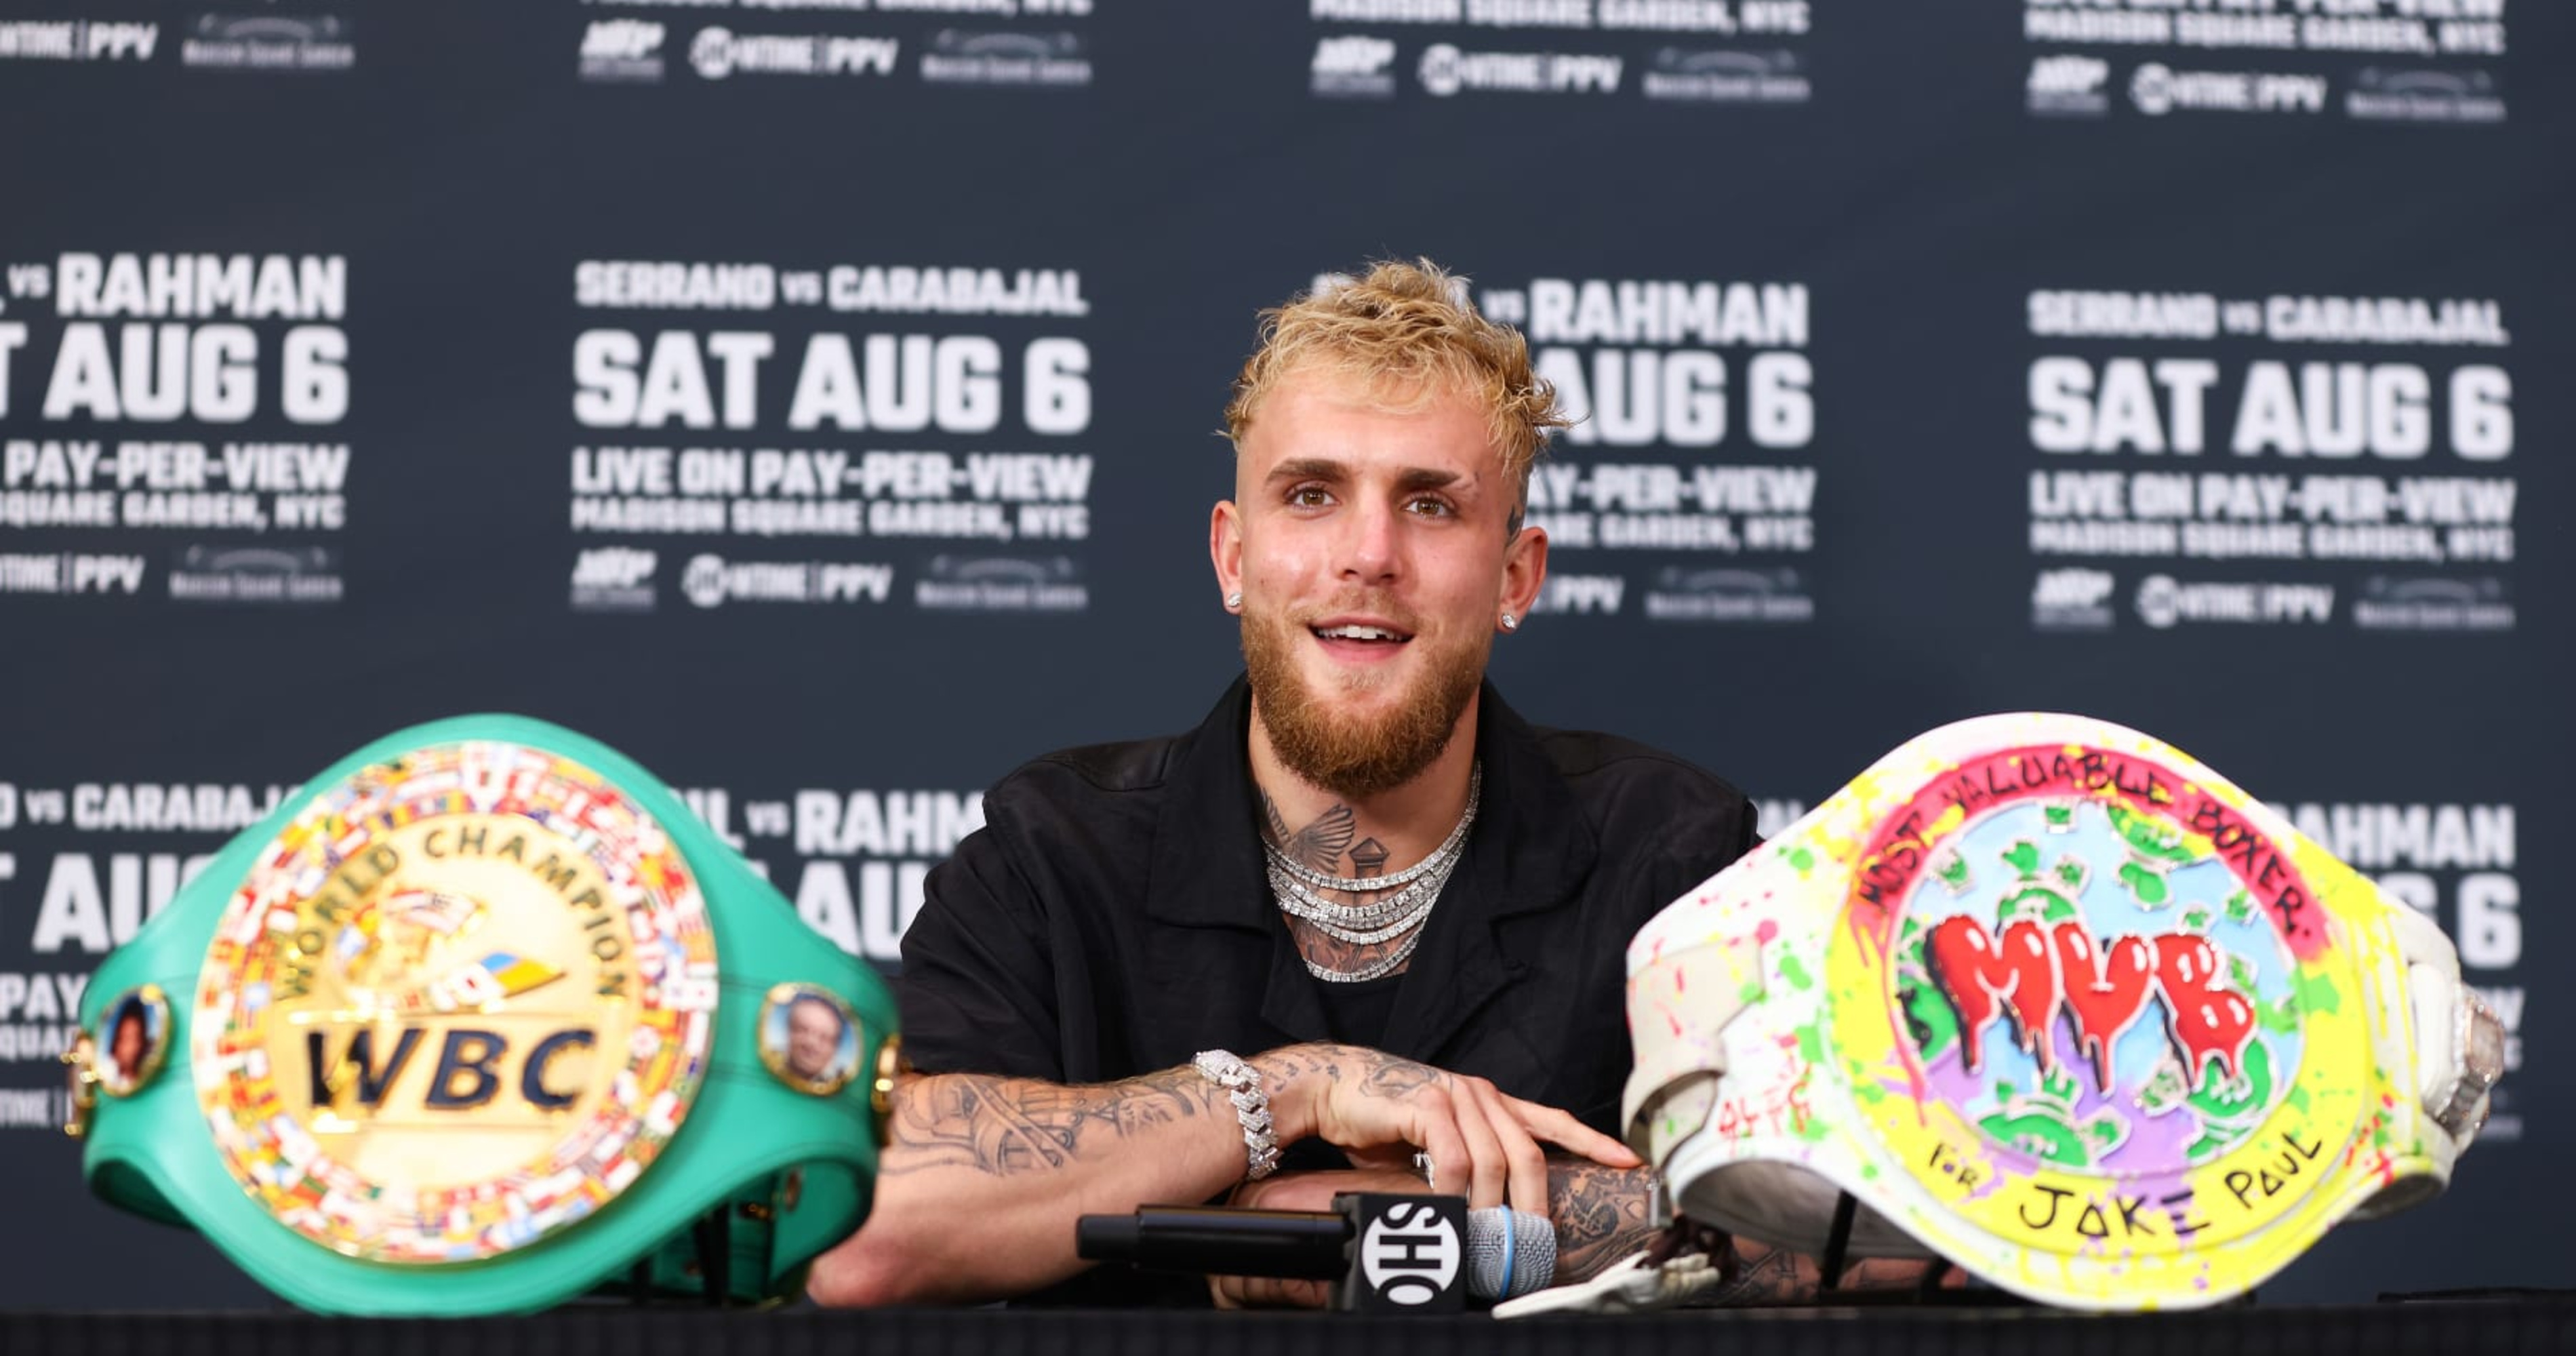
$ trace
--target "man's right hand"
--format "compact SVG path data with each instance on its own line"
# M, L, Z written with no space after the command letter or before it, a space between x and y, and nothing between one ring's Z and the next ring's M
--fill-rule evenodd
M1358 1169L1410 1169L1416 1149L1428 1155L1435 1189L1467 1196L1471 1209L1501 1204L1541 1215L1549 1213L1549 1171L1543 1144L1552 1144L1616 1169L1643 1166L1626 1146L1582 1124L1567 1112L1507 1095L1483 1078L1456 1074L1356 1045L1308 1044L1276 1049L1250 1061L1261 1072L1282 1144L1313 1136L1343 1149Z

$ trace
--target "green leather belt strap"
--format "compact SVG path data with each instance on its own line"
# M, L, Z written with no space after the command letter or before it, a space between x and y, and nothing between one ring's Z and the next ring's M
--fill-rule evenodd
M852 1232L868 1209L895 1046L895 1004L874 972L803 924L787 902L647 771L601 743L533 719L486 714L439 721L385 737L338 761L268 819L236 836L162 912L101 965L85 995L74 1073L92 1189L126 1210L198 1228L264 1286L309 1309L367 1315L529 1311L640 1273L675 1289L723 1220L719 1269L736 1296L791 1293L810 1258Z

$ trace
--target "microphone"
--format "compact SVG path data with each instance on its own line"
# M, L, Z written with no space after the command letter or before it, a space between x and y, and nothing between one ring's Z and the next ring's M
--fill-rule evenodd
M1339 1213L1208 1207L1146 1206L1129 1215L1085 1215L1077 1221L1077 1256L1087 1260L1126 1262L1150 1269L1230 1275L1329 1280L1342 1276L1350 1267L1345 1247L1354 1234L1353 1222Z
M1448 1296L1454 1309L1457 1291L1494 1301L1545 1289L1552 1281L1556 1257L1555 1232L1547 1218L1498 1206L1464 1212L1456 1197L1358 1194L1336 1197L1334 1212L1316 1212L1149 1205L1129 1215L1086 1215L1077 1220L1077 1255L1087 1260L1124 1262L1155 1270L1334 1281L1338 1307L1376 1307L1370 1297L1407 1308ZM1463 1244L1451 1217L1463 1219Z
M1498 1206L1468 1212L1468 1282L1470 1293L1481 1299L1506 1300L1550 1287L1557 1258L1555 1229L1548 1217Z

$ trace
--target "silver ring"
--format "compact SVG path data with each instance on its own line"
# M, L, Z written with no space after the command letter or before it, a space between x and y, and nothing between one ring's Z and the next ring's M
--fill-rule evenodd
M1426 1184L1436 1189L1436 1167L1430 1155L1426 1152L1417 1152L1413 1157L1413 1166L1422 1176Z

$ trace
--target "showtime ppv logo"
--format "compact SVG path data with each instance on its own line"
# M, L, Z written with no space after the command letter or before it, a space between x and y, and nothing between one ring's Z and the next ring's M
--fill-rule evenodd
M71 61L150 61L157 46L159 23L110 22L93 20L23 20L0 23L0 59L43 59Z
M2130 84L2131 100L2142 113L2159 117L2175 111L2206 111L2252 113L2322 113L2326 106L2329 82L2326 77L2300 74L2211 71L2176 71L2159 63L2148 63L2134 70Z
M1549 94L1616 94L1624 72L1624 57L1565 53L1467 52L1444 42L1424 49L1417 72L1424 90L1439 98L1466 92L1507 92Z
M2323 624L2332 620L2335 592L2333 585L2275 583L2183 582L2159 573L2141 580L2135 596L2135 609L2149 627L2161 630L2188 623L2259 625Z
M738 34L722 26L700 29L691 41L689 59L697 74L708 80L723 80L735 74L825 76L890 76L896 68L900 50L900 39L842 35Z

